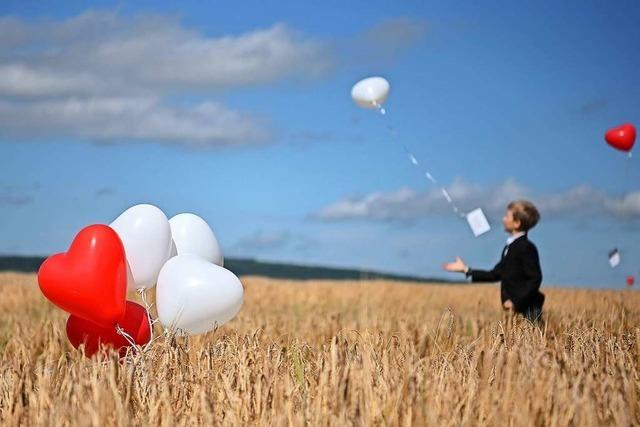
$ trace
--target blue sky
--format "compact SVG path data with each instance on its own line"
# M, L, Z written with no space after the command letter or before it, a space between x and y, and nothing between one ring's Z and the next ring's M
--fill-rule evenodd
M638 80L640 37L638 2L507 3L343 2L238 2L210 5L199 2L95 2L89 9L85 2L6 2L0 4L0 231L0 253L48 255L65 249L77 231L91 223L109 223L130 205L153 202L169 216L192 211L210 222L226 255L309 264L356 267L409 274L448 277L439 266L459 254L474 267L492 266L505 242L499 223L503 208L513 198L527 197L539 205L543 219L530 237L539 246L546 283L620 288L629 273L640 279L640 164L604 144L603 131L628 121L638 125L640 95ZM409 164L402 143L448 188L464 211L482 206L494 228L490 233L474 239L465 222L452 215L437 190ZM381 74L392 83L386 116L356 107L349 97L350 88L359 78ZM622 252L622 263L616 270L609 267L606 253L616 245Z

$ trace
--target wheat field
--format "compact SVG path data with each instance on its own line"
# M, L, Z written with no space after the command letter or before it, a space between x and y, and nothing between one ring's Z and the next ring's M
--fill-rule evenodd
M88 360L69 345L64 330L67 315L47 302L38 290L34 274L1 273L0 278L0 425L45 425L333 425L431 425L435 426L524 425L576 426L640 424L640 293L631 290L611 291L577 290L548 288L544 327L502 313L496 285L421 285L381 281L345 282L300 282L244 277L245 303L237 318L210 334L188 338L165 336L156 328L157 341L119 361L115 352Z

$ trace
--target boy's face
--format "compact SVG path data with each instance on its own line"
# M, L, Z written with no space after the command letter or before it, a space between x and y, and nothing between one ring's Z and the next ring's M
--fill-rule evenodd
M521 224L519 220L515 220L513 217L513 212L510 210L508 208L503 218L503 222L504 230L509 233L519 231Z

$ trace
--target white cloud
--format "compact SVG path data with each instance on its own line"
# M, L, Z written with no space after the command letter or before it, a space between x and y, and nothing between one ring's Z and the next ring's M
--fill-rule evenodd
M351 198L339 201L325 208L316 217L326 220L335 220L351 218L374 219L382 220L391 219L399 219L407 216L411 216L415 210L415 204L418 200L417 194L413 191L407 188L401 188L395 192L385 193L372 193L361 198Z
M128 18L105 12L89 12L59 23L35 24L10 21L0 27L8 37L22 41L2 48L2 73L10 76L11 84L0 85L0 94L33 96L39 94L43 96L67 92L72 95L89 92L93 94L127 94L144 92L156 94L176 90L200 90L209 91L241 86L268 84L290 76L318 76L329 69L330 61L321 42L307 39L287 26L280 24L239 35L209 37L184 27L175 19L169 17L143 16Z
M426 22L406 17L392 18L378 23L350 40L340 42L338 48L346 62L353 64L369 64L379 67L386 67L389 63L397 59L409 49L417 44L424 37L426 30Z
M65 72L58 70L36 68L20 63L0 64L0 96L21 97L31 97L36 98L70 94L83 95L93 92L106 91L102 81L90 74L71 71Z
M426 30L426 23L422 21L407 17L401 17L397 18L393 18L380 22L369 29L362 35L366 40L367 44L372 45L377 48L383 47L390 52L399 50L411 47L423 38Z
M210 99L229 89L269 85L287 79L307 80L323 77L334 68L336 55L347 64L369 63L374 59L387 63L421 39L424 33L424 23L408 18L390 18L351 38L318 40L308 37L281 23L239 34L210 35L186 26L177 17L147 14L130 17L107 11L89 11L68 19L28 21L13 17L0 17L0 124L5 135L38 136L57 135L93 140L145 140L203 147L264 142L271 134L267 119L236 111ZM201 100L194 104L194 96Z
M162 104L159 99L146 97L133 98L103 97L70 98L42 100L38 102L0 101L0 124L4 132L20 135L67 135L95 140L119 140L132 139L151 140L162 142L179 143L194 147L204 147L214 145L230 145L260 141L266 138L267 132L258 118L230 110L219 104L208 102L186 107L173 107Z
M628 217L640 217L640 191L637 191L626 194L621 200L612 199L614 200L607 200L606 203L607 209L612 212L621 216Z
M561 193L551 194L539 194L511 179L491 188L470 184L458 179L446 189L461 210L468 211L481 206L489 215L501 215L510 201L521 199L528 199L534 202L544 216L550 216L571 214L579 216L608 215L630 218L640 218L640 191L631 192L622 197L608 195L586 186L577 187ZM375 192L361 197L352 197L337 201L312 214L311 217L326 221L359 219L391 221L398 220L414 220L424 217L449 213L452 209L439 190L435 189L419 193L407 188L400 188L399 190L386 193Z
M143 15L131 19L114 13L93 11L64 21L28 22L12 18L0 18L0 123L6 132L28 135L52 133L96 139L141 139L202 146L251 143L264 140L269 132L262 119L231 110L218 103L209 101L178 107L174 103L176 95L213 94L225 89L269 84L288 78L306 78L322 76L332 65L323 43L304 37L282 23L238 35L208 36L188 28L172 17Z

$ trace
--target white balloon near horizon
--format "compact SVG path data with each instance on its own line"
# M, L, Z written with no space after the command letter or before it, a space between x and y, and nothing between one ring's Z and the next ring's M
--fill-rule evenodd
M390 90L390 84L385 78L376 76L363 79L358 82L352 87L351 94L352 98L356 104L363 108L373 109L376 108L380 108L387 98Z
M172 238L171 256L187 254L191 254L220 266L224 265L224 259L217 239L211 228L203 218L191 213L182 213L172 217L169 221L171 230Z
M127 281L129 290L147 289L155 286L161 269L169 258L171 247L171 229L168 218L158 207L148 204L138 204L127 209L110 224L122 241L125 251L127 262Z
M230 271L222 267L204 260L197 256L188 254L176 256L167 261L160 273L156 290L156 303L159 320L165 328L175 328L177 332L192 335L203 333L222 325L232 319L239 311L242 305L244 289L239 279Z

